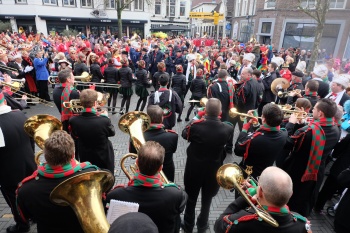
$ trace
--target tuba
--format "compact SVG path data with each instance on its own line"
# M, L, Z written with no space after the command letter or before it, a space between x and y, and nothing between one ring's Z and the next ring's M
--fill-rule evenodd
M35 161L37 165L40 165L40 159L39 161L40 155L44 153L43 152L45 140L49 138L53 131L60 130L62 129L62 124L58 119L53 116L45 114L41 114L30 117L26 120L24 125L24 129L27 134L34 139L39 148L43 149L42 150L36 153L35 156Z
M220 167L217 172L216 177L218 184L225 189L236 189L240 194L247 202L260 218L269 224L275 227L279 226L278 222L266 211L262 208L261 204L257 201L258 206L259 208L256 207L245 192L241 187L242 184L243 186L244 179L242 169L236 164L225 164Z
M146 142L143 136L143 132L148 129L151 121L149 116L147 114L140 111L133 111L135 112L130 112L123 115L120 119L118 123L118 127L122 132L130 134L130 137L134 146L137 151L139 151L140 147ZM132 153L128 153L121 158L120 164L121 168L130 181L132 178L132 174L135 173L138 168L136 164L130 166L130 173L125 165L125 160L129 158L135 159L137 158L137 154ZM168 184L169 182L162 170L160 173L162 181Z
M50 200L57 205L66 206L70 206L74 211L85 233L107 233L110 227L110 226L107 220L102 202L102 193L106 192L111 189L114 183L114 177L110 172L104 171L91 171L74 176L57 185L50 195Z

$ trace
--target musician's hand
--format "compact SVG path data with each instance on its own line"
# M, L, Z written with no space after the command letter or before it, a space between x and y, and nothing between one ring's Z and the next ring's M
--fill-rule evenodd
M4 73L3 75L4 79L4 82L7 83L11 83L11 79L12 80L10 76L8 74Z
M254 111L256 110L250 110L246 113L249 114L247 115L254 116Z
M288 97L289 96L293 97L297 95L296 91L291 91L288 93Z
M298 119L295 113L292 113L289 119L289 122L295 124L298 122Z
M18 76L18 72L12 71L12 74L16 75L17 76Z
M26 95L22 95L21 99L27 101L28 97Z
M251 201L255 204L258 202L258 198L256 193L255 195L251 197Z

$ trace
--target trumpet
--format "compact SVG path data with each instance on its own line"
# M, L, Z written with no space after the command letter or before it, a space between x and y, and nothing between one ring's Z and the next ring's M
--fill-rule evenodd
M295 92L296 94L297 95L302 94L300 93L305 92L304 90L296 89L295 90L282 92L283 91L278 91L277 95L279 98L283 98L289 95L290 93Z
M293 110L293 106L288 104L284 105L278 105L278 106L282 111L283 113L284 111L284 118L289 118L292 113L296 114L297 118L300 119L306 119L308 116L307 112L306 112L303 110Z
M231 108L229 111L229 115L232 119L233 118L237 116L240 116L240 120L243 121L247 118L254 118L261 119L263 118L247 114L241 113L238 112L236 108ZM254 125L258 124L258 121L254 121L253 124Z
M258 200L257 203L258 207L254 204L252 202L249 197L246 193L241 187L244 183L244 179L242 169L236 164L226 164L221 166L217 172L216 177L218 184L225 189L236 189L240 194L247 202L260 218L266 222L274 227L278 227L279 225L277 221L265 210L263 208L259 202ZM248 171L247 174L249 175Z

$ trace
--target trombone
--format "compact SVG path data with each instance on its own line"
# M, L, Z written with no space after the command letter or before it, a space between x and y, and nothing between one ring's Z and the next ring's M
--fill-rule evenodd
M10 71L13 72L11 71L18 72L18 70L14 68L6 66L0 64L0 68L4 70Z

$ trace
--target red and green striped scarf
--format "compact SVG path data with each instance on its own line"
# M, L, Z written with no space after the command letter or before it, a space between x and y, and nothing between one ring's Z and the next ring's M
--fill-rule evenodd
M234 84L231 82L227 82L227 80L226 79L218 78L217 81L220 82L226 82L228 86L229 94L230 101L229 108L230 109L234 107L234 99L233 101L234 93Z
M264 205L262 206L263 208L264 209L271 214L289 214L290 212L289 208L286 204L285 206L280 208L274 207Z
M163 124L151 123L149 129L148 127L147 131L160 129L164 129L164 125Z
M312 180L317 182L317 176L322 159L323 152L326 140L326 136L321 126L334 126L333 118L322 118L314 121L309 124L309 125L297 130L295 134L291 138L295 139L295 143L297 143L299 138L301 138L299 145L296 151L300 149L301 146L306 133L311 130L312 134L312 138L310 150L308 163L305 171L302 177L301 181L303 182Z
M57 166L52 166L46 163L45 164L41 164L38 168L38 174L39 174L47 178L60 178L69 176L79 171L80 170L90 168L92 167L98 170L98 166L93 165L89 162L80 163L76 160L74 159L70 159L72 160L68 163L62 166L61 165Z
M69 102L69 98L72 91L72 90L76 89L71 85L67 85L67 83L62 83L61 82L60 87L63 87L63 90L61 96L61 122L69 120L73 115L73 114L70 108L65 108L63 104L65 102Z
M149 176L141 174L140 172L136 172L134 175L134 178L130 180L128 186L139 186L155 188L155 187L159 187L163 186L163 185L160 174L158 173L153 176Z
M249 154L250 142L251 144L252 139L261 135L263 135L264 130L265 131L270 132L276 132L280 131L280 126L275 127L271 127L266 124L263 124L255 131L251 138L246 141L240 145L246 145L246 149L244 155L244 160L246 160Z
M84 108L82 111L82 113L92 113L96 115L97 115L97 110L94 108Z
M304 96L311 97L317 97L318 95L318 93L316 92L305 91L305 92Z

